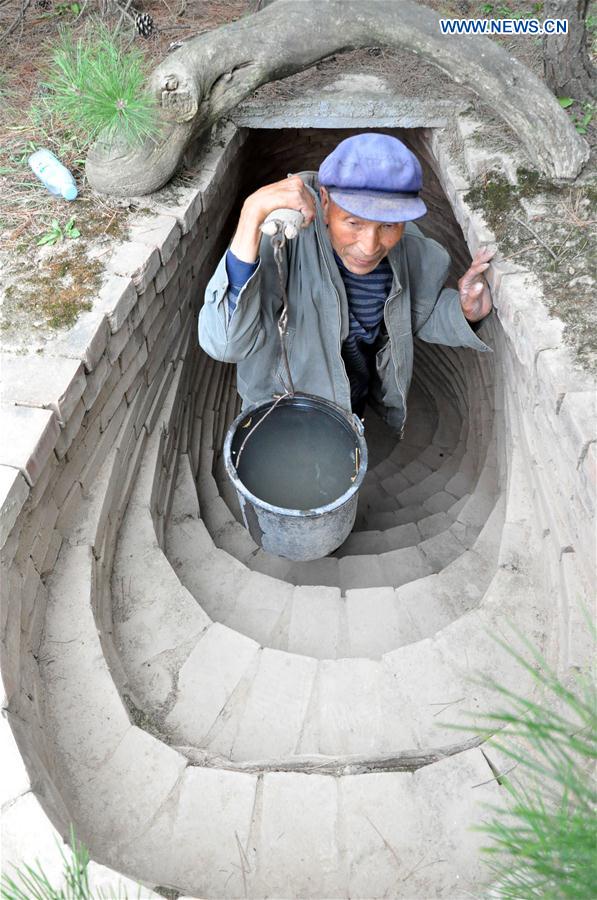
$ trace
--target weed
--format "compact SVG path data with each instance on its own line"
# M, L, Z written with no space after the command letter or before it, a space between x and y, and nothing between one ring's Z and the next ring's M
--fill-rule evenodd
M589 126L592 120L594 112L594 106L590 101L581 103L573 98L566 97L557 98L560 105L563 109L570 109L572 113L572 121L578 133L583 135L587 134ZM579 108L571 109L575 104L578 103Z
M512 9L510 6L503 4L494 5L493 3L485 3L481 5L480 12L485 16L490 16L497 18L517 19L528 18L541 14L543 10L543 2L534 2L530 11L520 11Z
M69 2L69 0L66 0L66 2L62 2L55 4L54 9L54 13L58 15L73 14L71 15L78 16L81 12L81 5L77 2Z
M594 111L594 105L590 102L584 102L581 107L582 112L578 115L573 117L573 122L578 133L582 135L587 134L589 126L592 120Z
M50 227L42 237L38 239L36 243L39 246L47 244L52 245L63 239L63 231L57 219L52 219Z
M77 840L74 827L71 823L69 840L70 848L70 859L58 843L58 848L63 862L62 885L58 887L53 886L37 860L35 867L27 864L15 868L15 879L3 873L0 891L1 900L109 900L101 889L92 890L89 884L88 868L90 859L87 848ZM127 900L127 891L119 883L117 897L121 900ZM142 890L140 885L137 892L137 898L141 897Z
M66 223L63 228L56 218L52 219L50 227L46 233L35 243L39 246L44 245L52 245L62 240L66 237L72 239L80 237L81 232L75 226L75 218L73 215Z
M539 194L558 194L558 188L543 178L538 171L520 167L517 171L517 183L513 186L505 176L498 171L491 171L477 181L464 198L473 206L483 210L488 223L497 236L503 240L505 249L509 249L508 236L511 226L510 217L519 207L519 198L531 198Z
M597 879L597 823L595 817L597 794L591 775L597 756L597 693L594 680L578 673L571 684L564 684L542 656L525 637L518 634L524 649L519 652L508 642L498 641L522 669L530 673L540 687L542 700L535 702L508 689L491 679L488 683L505 705L503 710L481 717L488 723L482 732L499 730L500 738L493 737L487 745L489 751L493 746L514 762L515 776L500 775L500 781L506 789L509 801L506 807L492 807L495 818L478 827L493 841L484 850L496 879L490 896L513 900L538 900L542 898L569 898L573 900L592 900Z

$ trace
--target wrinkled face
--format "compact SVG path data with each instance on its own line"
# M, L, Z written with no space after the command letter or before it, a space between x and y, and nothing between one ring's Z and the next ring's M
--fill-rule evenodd
M401 240L404 230L404 222L390 224L362 219L344 210L331 199L325 187L320 187L320 193L324 217L332 246L350 272L361 275L371 272L387 254Z

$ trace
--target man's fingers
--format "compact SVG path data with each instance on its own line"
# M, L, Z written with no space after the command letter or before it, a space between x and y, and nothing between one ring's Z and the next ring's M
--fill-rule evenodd
M468 282L473 280L479 275L486 271L489 267L489 263L485 263L474 266L471 266L464 275L464 279Z
M488 262L494 257L496 252L496 248L484 247L478 249L475 254L473 258L472 265L474 265L478 262Z
M483 290L485 286L483 283L478 282L473 284L469 285L462 290L462 295L466 297L470 297L474 298L480 295Z

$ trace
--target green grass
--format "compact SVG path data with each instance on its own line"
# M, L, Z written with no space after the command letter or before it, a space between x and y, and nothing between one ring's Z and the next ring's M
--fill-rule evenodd
M14 879L5 874L2 875L0 894L2 900L109 900L102 890L93 891L90 887L88 875L89 855L86 847L77 840L73 826L71 824L70 835L70 859L59 845L58 849L63 859L63 885L59 887L52 885L38 861L34 867L26 864L16 869ZM118 890L118 900L127 900L127 893L120 884ZM141 897L141 885L136 896ZM114 900L115 895L111 893L110 897Z
M85 847L76 840L74 830L71 825L71 857L67 857L60 846L59 849L63 862L64 886L59 888L53 887L38 861L35 867L26 864L15 870L15 880L3 873L0 893L3 900L88 900L90 893L87 872L89 856Z
M597 748L597 695L594 678L576 673L566 685L527 640L521 636L527 654L518 653L503 643L521 667L532 673L541 688L541 702L537 703L503 687L496 681L489 682L504 704L502 711L486 715L487 729L500 732L486 745L500 750L514 764L511 775L500 776L500 781L506 789L508 802L504 807L492 808L492 818L479 828L492 840L483 850L495 879L490 896L511 900L560 900L594 900L597 888L597 833L596 816L597 793L593 779Z
M75 38L68 28L61 29L58 40L51 53L51 63L44 85L47 91L45 105L50 112L70 125L73 131L80 136L86 146L100 135L109 142L120 139L131 145L156 135L158 130L155 101L146 88L147 71L145 58L139 48L125 46L123 39L100 20L91 18L82 37Z

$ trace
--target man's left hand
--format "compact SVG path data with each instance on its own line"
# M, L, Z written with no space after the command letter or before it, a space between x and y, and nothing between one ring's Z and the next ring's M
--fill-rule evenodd
M470 267L458 281L458 286L461 305L465 318L470 322L477 322L484 318L492 310L492 301L489 287L483 274L489 267L489 263L497 251L487 248L482 248L476 252Z

